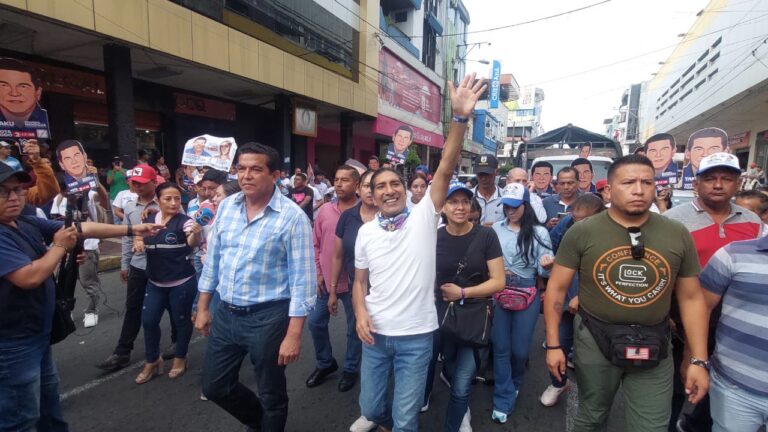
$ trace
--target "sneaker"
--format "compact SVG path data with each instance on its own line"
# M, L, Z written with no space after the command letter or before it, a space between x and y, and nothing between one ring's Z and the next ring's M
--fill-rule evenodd
M199 399L202 401L207 401L209 400L201 391Z
M450 381L444 373L445 372L441 371L439 377L442 382L449 388L451 388L451 384Z
M564 386L559 388L554 386L550 384L545 390L542 394L540 398L540 402L545 406L550 407L556 405L560 396L561 395L569 390L571 386L571 382L569 380Z
M500 424L503 424L507 422L507 414L504 413L496 410L493 410L491 418L493 422Z
M98 323L98 315L95 313L86 313L85 312L83 321L84 325L84 328L88 328L95 327Z
M161 355L161 357L165 360L169 360L175 358L176 354L176 343L171 343L169 346L164 349Z
M361 416L350 426L349 431L352 432L370 432L379 425L369 420L365 416Z
M468 407L467 410L464 416L461 424L459 428L458 432L472 432L471 421L471 417L470 410Z

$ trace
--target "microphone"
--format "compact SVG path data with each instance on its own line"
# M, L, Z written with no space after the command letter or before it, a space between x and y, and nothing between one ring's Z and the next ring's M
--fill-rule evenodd
M215 215L211 209L207 207L202 207L199 212L195 219L198 224L202 226L208 225L213 219Z

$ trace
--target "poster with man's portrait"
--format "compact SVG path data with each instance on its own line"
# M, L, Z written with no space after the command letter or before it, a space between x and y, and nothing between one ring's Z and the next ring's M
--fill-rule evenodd
M693 183L696 177L700 161L705 157L716 153L728 151L728 145L729 141L727 133L721 129L713 127L709 127L698 130L691 134L686 145L685 158L688 162L684 166L680 188L689 190L693 190Z
M6 57L0 57L0 138L31 139L50 139L47 111L40 106L39 101L42 95L42 83L34 68L19 60Z
M57 146L56 151L57 158L59 165L64 172L64 180L69 194L76 194L86 192L97 187L96 171L88 168L87 161L87 155L81 143L75 140L65 140Z
M188 140L185 145L182 160L182 165L193 166L207 166L220 171L228 172L234 159L237 148L234 138L230 137L217 137L206 134L194 137Z
M413 142L414 133L412 128L406 125L400 125L395 131L392 138L392 142L388 145L387 154L387 159L394 165L399 165L404 164L407 158L408 148Z
M666 133L660 133L650 137L644 144L646 155L654 167L656 184L658 189L676 184L678 180L678 170L677 163L673 160L676 149L676 145L674 137L670 134Z

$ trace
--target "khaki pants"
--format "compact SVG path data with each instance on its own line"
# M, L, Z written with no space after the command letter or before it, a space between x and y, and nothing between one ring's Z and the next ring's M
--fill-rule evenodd
M663 432L667 431L671 408L674 369L670 346L669 351L670 355L655 368L638 370L621 368L613 365L603 356L590 332L582 323L581 317L576 315L574 325L574 360L578 385L579 408L575 421L575 432L604 431L614 398L620 384L622 386L625 400L625 432Z

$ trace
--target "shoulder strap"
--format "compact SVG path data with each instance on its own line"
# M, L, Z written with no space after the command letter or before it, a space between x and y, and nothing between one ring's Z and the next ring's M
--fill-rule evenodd
M474 248L477 242L478 237L480 232L483 228L482 226L478 226L473 229L474 233L472 234L472 238L463 256L460 260L458 264L455 279L462 273L467 264L468 257L470 253Z

